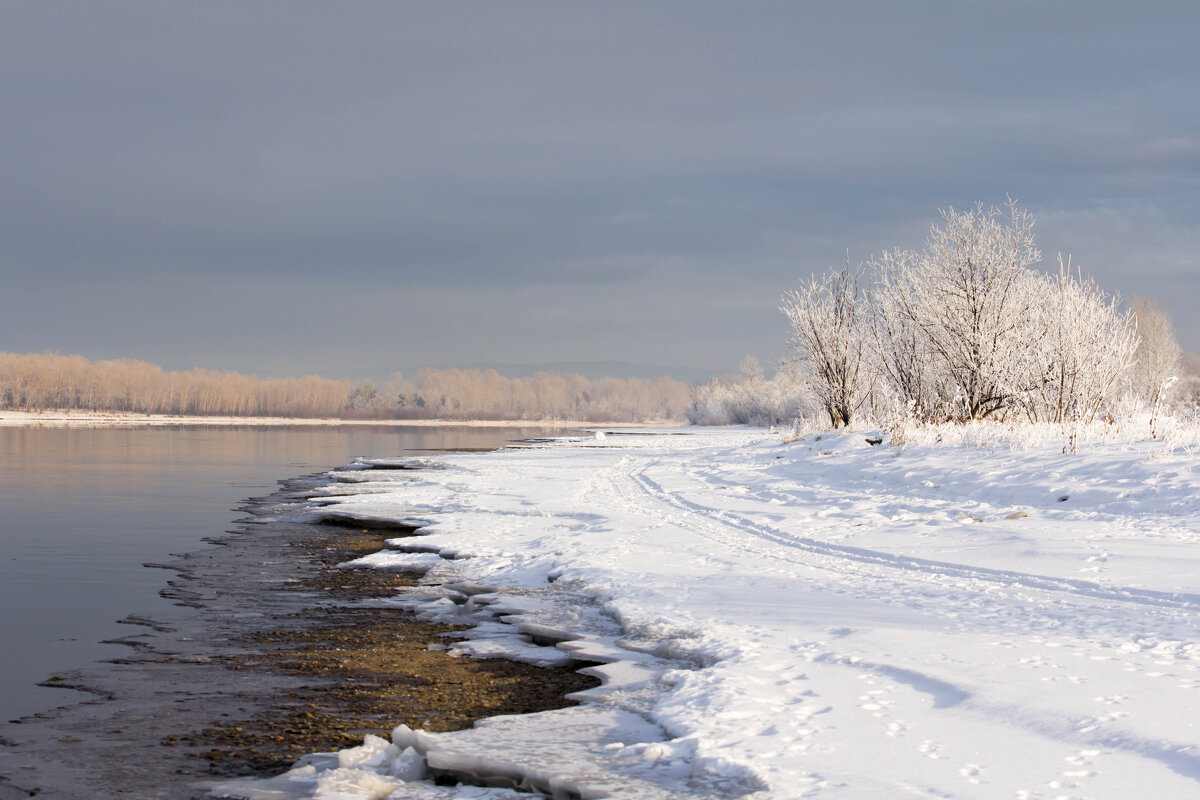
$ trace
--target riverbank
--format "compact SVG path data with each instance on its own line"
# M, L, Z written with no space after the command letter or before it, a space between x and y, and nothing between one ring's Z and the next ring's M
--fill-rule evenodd
M450 420L434 419L384 420L366 419L211 416L177 416L138 414L134 413L73 410L24 411L19 410L0 410L0 426L14 427L25 426L79 426L83 427L164 426L209 426L232 427L241 426L264 427L301 426L322 427L349 426L374 427L455 427L585 429L595 427L669 427L680 423L676 421L656 421L635 423L574 420Z
M580 707L482 721L470 730L442 733L397 726L391 736L312 761L274 781L226 783L217 792L232 798L452 797L434 784L445 773L508 781L555 796L657 799L753 796L776 800L924 795L961 799L1063 796L1193 798L1200 783L1200 577L1200 453L1194 446L1113 431L1064 456L1060 430L1025 429L1018 444L973 445L938 434L893 445L882 431L837 431L786 442L762 429L689 429L548 442L546 447L388 461L411 472L348 471L312 511L338 519L419 526L420 538L391 539L385 552L359 560L362 567L425 569L421 584L380 603L416 611L430 623L460 619L465 608L482 603L505 624L481 624L453 647L465 655L534 655L534 649L601 663L586 670L605 684L576 694Z
M385 537L405 536L403 528L374 529L321 523L304 506L331 479L319 476L288 481L282 490L245 506L249 516L213 547L152 566L175 572L162 594L176 603L171 613L124 620L137 631L118 640L130 653L109 663L55 675L44 685L83 693L84 701L10 723L0 737L0 798L50 797L73 800L99 796L173 800L207 797L209 783L222 777L277 774L305 754L353 746L369 733L386 735L398 721L429 730L458 730L488 716L534 712L571 705L563 696L599 683L566 663L549 669L512 661L453 658L446 647L464 624L430 624L403 610L373 604L419 582L420 571L346 570L340 564L382 549Z

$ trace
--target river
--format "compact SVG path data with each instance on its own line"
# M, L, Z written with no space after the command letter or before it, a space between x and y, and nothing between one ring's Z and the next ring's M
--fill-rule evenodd
M35 685L63 671L126 654L127 648L101 642L131 633L119 620L131 614L154 616L169 605L158 594L169 574L142 565L165 560L172 554L203 548L205 537L221 536L238 516L237 507L247 498L273 492L279 480L330 469L362 456L382 457L450 450L498 448L513 440L546 434L539 428L379 427L29 427L0 427L0 636L4 654L0 671L0 722L44 710L78 698Z

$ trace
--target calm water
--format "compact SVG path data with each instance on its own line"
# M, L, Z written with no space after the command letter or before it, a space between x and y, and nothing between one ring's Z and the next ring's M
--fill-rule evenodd
M77 696L35 686L60 671L83 667L95 660L128 655L127 648L99 641L138 632L115 621L131 613L151 615L169 606L157 594L172 573L140 566L204 546L203 538L222 534L239 515L234 509L246 498L271 492L279 480L343 465L357 456L385 457L440 450L499 447L511 440L543 434L539 429L346 427L342 428L0 428L0 720L7 720L74 700Z

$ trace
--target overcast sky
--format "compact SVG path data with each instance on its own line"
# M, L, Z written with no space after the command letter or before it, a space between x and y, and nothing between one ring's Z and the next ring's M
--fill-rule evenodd
M1016 198L1034 213L1047 267L1061 250L1110 291L1155 297L1171 311L1184 348L1200 350L1200 3L1073 2L585 3L0 2L0 349L141 358L172 368L200 366L278 376L307 373L355 377L423 366L614 360L724 371L750 353L767 362L785 355L788 328L777 308L781 294L812 273L892 247L919 248L941 208Z

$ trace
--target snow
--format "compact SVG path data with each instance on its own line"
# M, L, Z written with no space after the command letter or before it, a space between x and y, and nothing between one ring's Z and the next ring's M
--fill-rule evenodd
M312 757L293 774L266 782L238 781L222 787L231 796L260 798L515 797L513 786L558 797L949 798L1190 798L1200 795L1200 461L1195 445L1103 435L1082 437L1079 454L1063 455L1061 435L990 447L912 438L903 446L867 444L879 431L825 434L788 442L763 429L688 429L547 441L538 447L444 456L433 469L358 471L354 492L322 500L322 509L357 518L423 520L419 538L389 540L389 550L355 565L426 570L421 585L382 603L479 626L446 646L460 656L503 655L546 664L583 659L605 685L576 695L578 708L482 721L469 731L434 734L398 729L392 744L370 738L362 750ZM437 786L427 778L438 769L491 786Z

